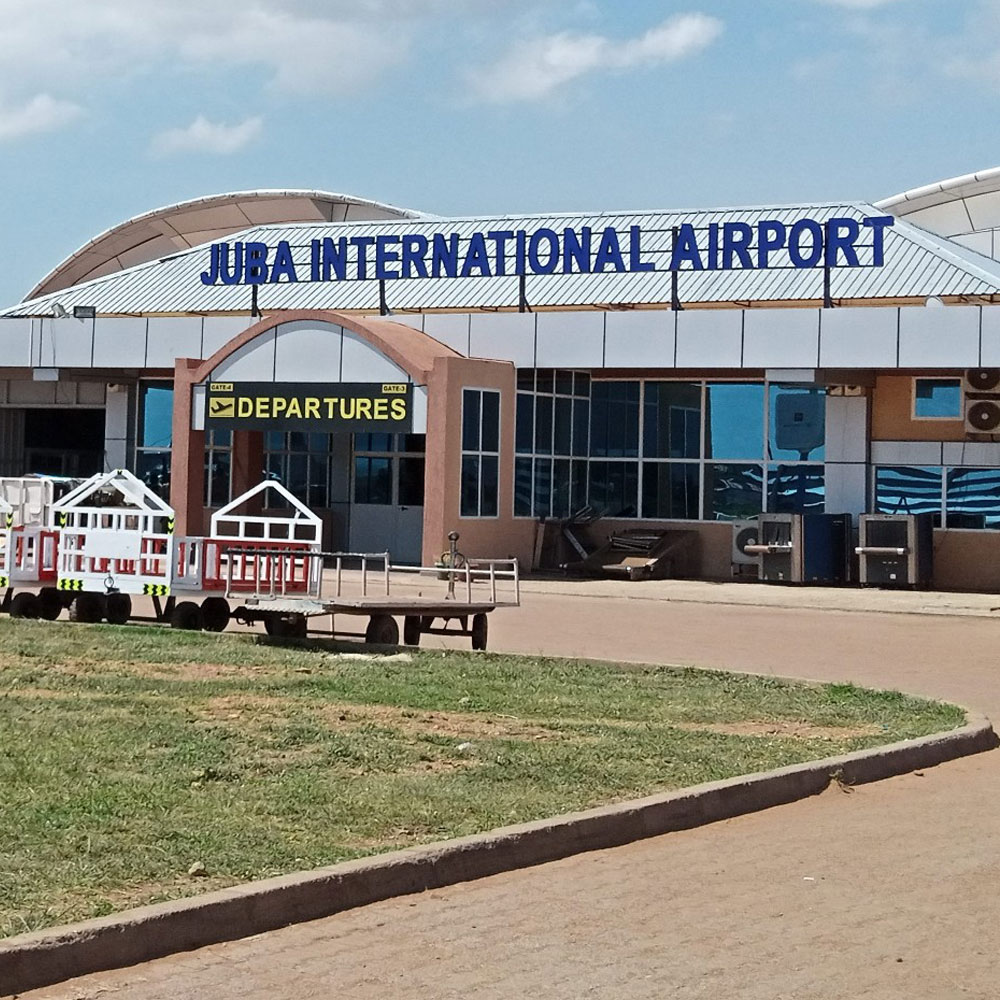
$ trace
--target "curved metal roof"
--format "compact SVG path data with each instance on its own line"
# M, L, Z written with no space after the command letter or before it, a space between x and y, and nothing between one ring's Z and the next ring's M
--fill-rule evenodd
M993 235L1000 226L1000 166L986 170L948 179L904 192L876 203L879 208L940 235L945 236L988 256L996 256Z
M429 218L423 213L349 195L313 190L268 190L264 189L208 196L177 203L139 215L101 233L63 261L39 282L25 297L26 301L228 236L258 225L300 222L339 222Z

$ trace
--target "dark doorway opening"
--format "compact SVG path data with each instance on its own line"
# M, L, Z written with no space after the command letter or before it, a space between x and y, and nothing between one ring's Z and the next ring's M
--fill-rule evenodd
M76 477L87 477L104 470L105 413L103 409L83 409L53 408L53 409L25 409L24 438L24 473Z

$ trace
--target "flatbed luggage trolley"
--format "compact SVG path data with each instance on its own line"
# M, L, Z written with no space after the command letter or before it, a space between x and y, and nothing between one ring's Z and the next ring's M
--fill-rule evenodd
M267 479L230 502L211 517L209 537L179 537L176 544L172 594L164 608L157 608L159 618L178 628L223 631L233 615L231 603L262 591L294 596L318 593L322 564L309 556L321 550L323 521L281 484ZM269 634L287 635L302 630L295 619L290 623L296 627L290 630L288 616L275 613L263 619ZM281 560L262 560L255 557L261 552L278 548L284 553ZM290 514L263 514L265 500ZM202 595L200 607L193 598Z
M52 505L52 513L58 532L56 589L71 600L70 618L82 622L96 622L104 618L112 624L124 624L131 616L133 595L144 595L159 598L170 594L174 543L174 510L131 472L119 469L91 477Z
M461 567L392 565L389 553L311 552L304 557L317 567L326 566L326 573L309 574L310 586L306 593L292 594L280 584L286 575L280 568L285 561L304 558L299 552L278 547L229 550L233 567L240 565L235 558L246 557L258 562L257 579L274 581L252 593L242 592L244 603L233 614L246 624L261 620L272 635L306 636L308 618L331 615L331 629L321 634L364 638L367 644L398 645L400 634L396 618L403 618L403 642L408 645L418 645L422 634L470 636L473 649L486 649L488 638L488 615L497 608L520 606L518 560L466 559ZM364 633L335 629L336 615L361 616L369 619ZM326 575L332 575L332 593L323 593ZM235 586L227 586L227 598L241 595ZM425 579L431 578L434 594L426 594Z

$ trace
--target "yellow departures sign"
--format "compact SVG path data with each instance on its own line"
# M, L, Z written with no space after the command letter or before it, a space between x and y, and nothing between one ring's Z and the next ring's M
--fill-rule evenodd
M396 431L405 433L412 430L412 386L407 383L228 383L214 382L206 386L205 429L220 428L257 430L351 431L358 432Z

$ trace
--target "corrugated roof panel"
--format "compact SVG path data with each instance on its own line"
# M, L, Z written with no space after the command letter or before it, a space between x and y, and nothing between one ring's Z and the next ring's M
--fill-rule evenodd
M528 275L526 295L532 309L665 304L671 301L670 253L673 227L688 224L703 229L713 223L742 221L752 226L770 218L789 225L806 216L820 222L839 215L861 219L879 210L861 203L720 209L706 212L630 212L426 220L390 220L338 223L287 223L254 226L230 238L230 242L289 242L299 275L308 276L312 240L357 236L458 234L461 254L473 233L493 230L592 229L595 244L605 226L626 234L632 225L643 230L643 256L658 266L653 272ZM871 241L859 245L860 268L834 268L830 291L836 299L888 299L960 295L1000 295L1000 263L901 221L885 232L885 265L873 267ZM203 286L199 275L208 265L208 248L203 246L104 277L4 310L0 315L49 315L56 303L69 310L74 305L93 305L101 314L250 312L251 289L244 285ZM766 269L695 270L683 265L678 281L682 304L819 300L822 296L823 270L792 268L786 251L777 251ZM400 278L385 281L385 297L390 310L424 310L514 309L518 307L519 289L516 275L488 278L477 275L462 278ZM379 282L368 280L266 284L258 289L261 310L308 308L370 312L379 310ZM507 269L514 271L513 245L507 246ZM349 260L357 261L357 248L350 248Z

